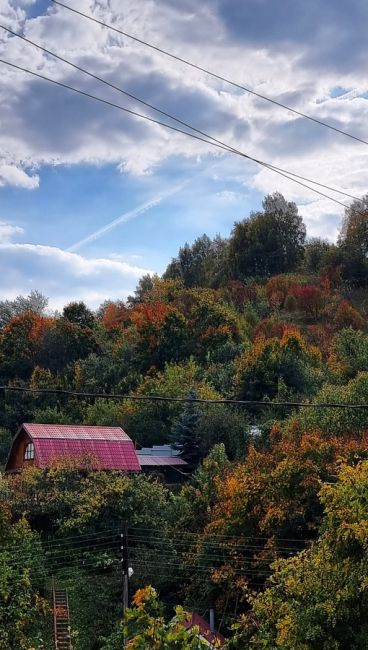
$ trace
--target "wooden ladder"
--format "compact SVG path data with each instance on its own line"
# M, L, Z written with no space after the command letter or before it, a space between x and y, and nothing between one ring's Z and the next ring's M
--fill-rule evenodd
M68 599L68 595L66 589L56 589L54 577L52 580L52 594L53 614L54 638L55 650L72 650L70 632L69 606Z

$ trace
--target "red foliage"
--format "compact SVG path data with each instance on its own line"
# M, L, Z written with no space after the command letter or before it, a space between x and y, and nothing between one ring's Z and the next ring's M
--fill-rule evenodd
M302 286L296 285L291 288L291 293L296 299L298 308L303 311L308 315L316 319L319 317L325 305L325 295L323 291L317 287L313 286Z
M309 339L312 344L319 348L324 359L327 359L330 353L331 339L334 333L334 327L330 324L325 324L324 326L318 325L310 325L308 328Z

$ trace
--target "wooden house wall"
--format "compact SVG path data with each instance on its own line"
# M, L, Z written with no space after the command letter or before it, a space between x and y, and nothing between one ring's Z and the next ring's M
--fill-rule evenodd
M11 452L6 466L6 471L14 471L22 469L23 467L30 466L34 465L34 459L26 460L24 459L25 449L28 443L32 442L30 437L23 429L17 437L12 446Z

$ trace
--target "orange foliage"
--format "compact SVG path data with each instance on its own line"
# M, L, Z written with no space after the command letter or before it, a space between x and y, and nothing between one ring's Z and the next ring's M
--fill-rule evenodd
M107 330L111 330L119 328L123 326L129 322L130 318L130 310L122 303L116 303L112 302L107 304L104 311L103 315L102 322L104 326Z
M265 289L268 300L271 306L278 308L282 307L287 296L291 285L291 280L286 276L282 275L278 275L269 279L266 285Z
M170 309L168 305L162 302L149 303L139 304L134 307L131 312L131 319L139 332L151 327L158 330L162 326L166 316Z
M327 439L318 431L302 434L297 432L297 427L283 434L279 426L275 426L271 433L271 449L259 451L251 447L245 462L229 469L226 475L217 479L217 504L213 510L212 520L206 529L208 533L263 536L265 546L267 538L271 543L273 538L287 536L292 528L294 537L299 532L303 536L312 534L318 523L321 512L317 496L322 482L330 479L336 474L339 464L343 461L350 462L364 454L368 444L368 432L358 436L333 436Z
M344 328L351 327L358 330L360 329L363 330L365 324L364 319L358 311L347 301L342 301L337 309L336 314L334 321L335 324L339 329Z

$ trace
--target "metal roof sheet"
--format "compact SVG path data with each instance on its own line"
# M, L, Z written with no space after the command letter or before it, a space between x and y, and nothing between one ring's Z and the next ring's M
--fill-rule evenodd
M187 462L180 458L179 457L159 456L147 454L147 455L139 453L137 455L139 463L142 467L155 466L161 467L166 466L187 466Z
M141 467L131 440L122 440L78 439L44 438L34 438L35 452L35 458L37 466L41 468L47 467L51 465L59 459L68 458L81 459L88 458L88 468L98 470L140 471Z
M38 439L85 440L127 441L131 442L131 440L121 427L95 426L73 425L49 424L25 423L21 426L34 440Z
M211 647L218 648L222 647L225 643L225 638L218 632L211 632L209 624L197 613L191 613L189 620L185 620L181 623L185 628L189 630L197 625L199 629L199 634Z

